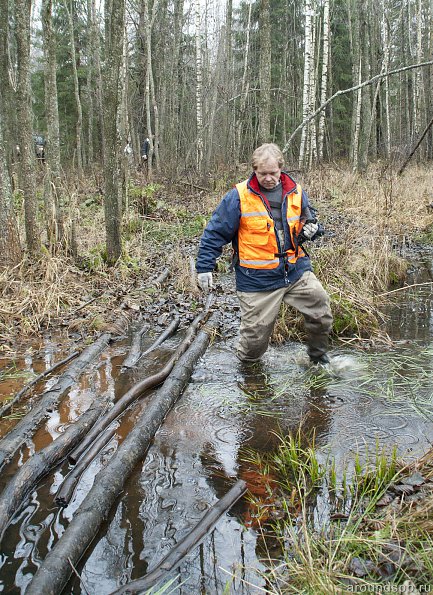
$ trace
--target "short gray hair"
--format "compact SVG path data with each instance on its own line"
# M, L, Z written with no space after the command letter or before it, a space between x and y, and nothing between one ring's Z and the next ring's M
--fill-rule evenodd
M272 143L265 143L258 147L253 153L251 161L252 166L255 171L260 163L269 159L269 158L276 159L278 163L280 170L284 164L284 157L282 152L276 144Z

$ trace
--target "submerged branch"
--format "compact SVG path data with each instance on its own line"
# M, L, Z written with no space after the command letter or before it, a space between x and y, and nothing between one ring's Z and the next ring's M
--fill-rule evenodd
M153 344L140 355L139 359L153 351L157 347L163 343L166 339L170 337L175 333L178 328L180 324L180 317L176 316L171 323L163 333L155 340Z
M79 462L67 476L65 480L62 483L55 497L55 503L61 507L66 507L69 503L74 493L77 484L81 476L95 458L107 444L117 431L119 424L115 423L112 427L107 428L94 442Z
M166 574L173 570L188 553L201 542L214 526L223 514L227 512L242 496L247 490L247 483L243 480L238 480L226 494L209 509L198 523L164 558L157 567L144 577L131 582L112 593L111 595L129 595L142 593L164 578Z

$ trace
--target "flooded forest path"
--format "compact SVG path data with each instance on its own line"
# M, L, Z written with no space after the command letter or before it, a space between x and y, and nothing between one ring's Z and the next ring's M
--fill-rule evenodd
M186 389L158 431L144 461L133 472L100 532L86 553L63 592L107 595L129 580L136 579L155 567L218 498L222 497L239 477L251 483L254 454L275 450L281 434L302 430L315 436L315 445L322 458L333 457L339 470L358 453L363 459L378 449L391 452L395 446L398 456L408 461L423 455L432 445L433 427L433 314L432 281L433 253L414 261L408 284L414 286L396 293L386 321L390 344L377 350L353 348L348 342L333 347L330 367L309 367L304 346L294 343L271 347L259 364L244 368L233 355L238 325L235 295L220 296L234 323L213 342L199 362ZM54 502L55 493L71 467L67 462L45 477L13 519L3 536L0 563L0 591L7 593L24 593L43 559L61 537L91 487L94 478L132 428L138 412L133 408L98 458L85 471L68 506L59 509ZM215 528L169 577L174 579L171 589L183 594L260 593L266 589L267 543L252 522L249 500L244 498L219 520ZM141 362L135 370L120 371L130 346L131 336L110 344L93 367L72 388L44 424L1 474L2 489L24 460L56 438L88 408L98 394L113 402L136 382L156 372L161 361L166 361L180 340L175 334ZM3 356L0 361L3 373L0 391L5 397L17 391L26 382L7 373L12 368L38 375L71 352L60 336L47 336L41 345L35 345L19 362ZM15 422L10 417L1 421L2 436L6 435ZM54 384L57 378L52 375L37 388L40 393ZM156 338L150 335L143 338L144 349ZM326 516L326 502L317 513ZM151 394L140 400L144 409Z

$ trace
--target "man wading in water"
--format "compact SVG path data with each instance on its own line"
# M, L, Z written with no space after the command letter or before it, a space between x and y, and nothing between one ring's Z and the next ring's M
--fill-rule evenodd
M328 363L328 337L332 327L332 317L328 295L312 271L310 258L302 246L304 240L313 240L323 234L323 229L317 222L314 211L305 192L288 174L282 171L284 160L281 150L274 144L263 144L254 151L252 158L253 173L248 179L238 184L226 194L212 216L201 238L196 266L198 284L203 291L209 291L213 286L212 272L225 244L232 242L234 253L234 264L236 275L236 287L241 309L240 337L237 347L237 357L244 362L256 362L266 351L282 301L297 309L304 317L309 358L314 363Z

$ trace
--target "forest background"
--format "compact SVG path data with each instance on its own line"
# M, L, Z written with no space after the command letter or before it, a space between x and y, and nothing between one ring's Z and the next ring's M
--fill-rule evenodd
M304 0L261 0L256 2L160 0L109 0L100 4L93 0L5 0L0 6L0 263L5 272L2 278L2 332L6 338L17 325L23 327L23 312L29 312L24 327L35 331L64 309L74 310L87 297L101 293L101 286L127 274L149 275L158 253L177 257L176 270L189 270L188 253L179 252L179 242L197 241L205 221L223 192L247 173L250 154L260 142L276 142L284 149L288 170L303 181L320 214L333 213L334 241L316 259L336 303L346 303L352 285L364 280L370 294L403 277L404 266L389 264L411 234L427 230L431 222L433 135L432 125L433 101L433 4L427 0ZM46 137L44 161L35 157L34 134ZM140 162L140 148L145 137L151 141L147 164ZM85 285L86 275L96 270L104 275L101 283ZM67 269L76 283L67 296L64 274ZM409 171L399 173L416 147ZM344 276L334 269L337 258L340 268L349 263ZM364 232L365 217L370 219L371 235ZM367 257L375 266L356 265ZM57 286L49 292L40 279ZM179 285L191 289L192 282L182 279ZM350 330L361 330L359 317ZM341 292L341 278L351 279ZM355 242L357 259L350 248ZM337 276L340 288L332 287Z

